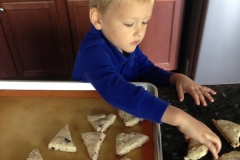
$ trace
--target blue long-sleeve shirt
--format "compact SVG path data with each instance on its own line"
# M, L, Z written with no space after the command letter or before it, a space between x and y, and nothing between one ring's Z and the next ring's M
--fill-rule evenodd
M104 99L111 105L117 108L127 112L137 117L146 119L154 122L161 123L162 116L169 103L162 100L156 97L147 91L142 87L136 86L128 82L148 82L158 86L162 86L169 85L169 79L172 73L157 67L151 62L148 59L141 51L139 47L136 47L135 51L126 56L122 53L112 44L108 41L100 30L96 30L92 25L91 30L85 37L80 46L76 59L72 77L73 81L90 82Z

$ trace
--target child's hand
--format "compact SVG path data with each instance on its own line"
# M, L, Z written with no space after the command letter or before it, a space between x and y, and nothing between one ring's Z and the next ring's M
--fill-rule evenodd
M162 118L162 122L178 127L178 128L185 136L185 138L192 138L196 140L202 144L206 145L213 156L216 160L218 158L218 154L221 148L221 142L219 137L213 132L204 124L191 116L185 112L173 106L168 106Z
M196 104L199 105L200 105L200 101L204 107L205 106L207 105L205 98L207 98L210 102L214 102L214 100L211 95L213 95L217 93L213 90L207 87L199 85L188 77L182 74L176 73L175 73L171 75L170 79L170 83L174 85L175 85L178 95L180 101L183 101L184 99L184 93L187 93L191 95L194 99Z
M187 118L178 126L178 129L185 135L185 139L187 137L192 138L203 144L208 147L209 150L212 154L215 159L219 158L218 157L218 154L221 148L221 142L218 136L213 132L204 124L197 120L192 117L191 116L189 120L186 120Z

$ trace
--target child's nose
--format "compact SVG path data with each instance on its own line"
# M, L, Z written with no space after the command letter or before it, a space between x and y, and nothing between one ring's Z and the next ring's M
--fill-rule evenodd
M134 36L141 37L144 35L145 31L145 27L141 26L136 26Z

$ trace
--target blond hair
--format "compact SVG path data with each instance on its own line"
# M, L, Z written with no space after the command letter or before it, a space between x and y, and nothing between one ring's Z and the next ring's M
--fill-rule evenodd
M135 2L135 4L138 3L142 3L151 1L155 1L153 0L89 0L89 7L91 8L95 7L102 13L104 13L107 9L110 4L114 2L116 3L116 2L120 3L122 2L134 4Z

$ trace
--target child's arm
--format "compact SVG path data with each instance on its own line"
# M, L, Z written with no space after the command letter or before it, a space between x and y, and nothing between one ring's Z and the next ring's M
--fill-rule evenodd
M173 73L170 78L170 82L171 84L176 86L176 88L180 102L184 100L184 93L189 93L194 99L197 105L200 105L200 101L204 107L205 106L207 105L205 98L207 98L210 102L214 102L214 100L211 95L217 94L216 93L216 92L208 87L202 86L198 84L186 76L182 74L177 73Z
M218 154L221 148L221 142L218 136L213 132L205 125L188 114L180 109L173 106L168 106L168 107L165 111L162 117L162 122L178 127L179 130L186 136L190 138L192 138L207 146L215 159L219 158L218 157Z

